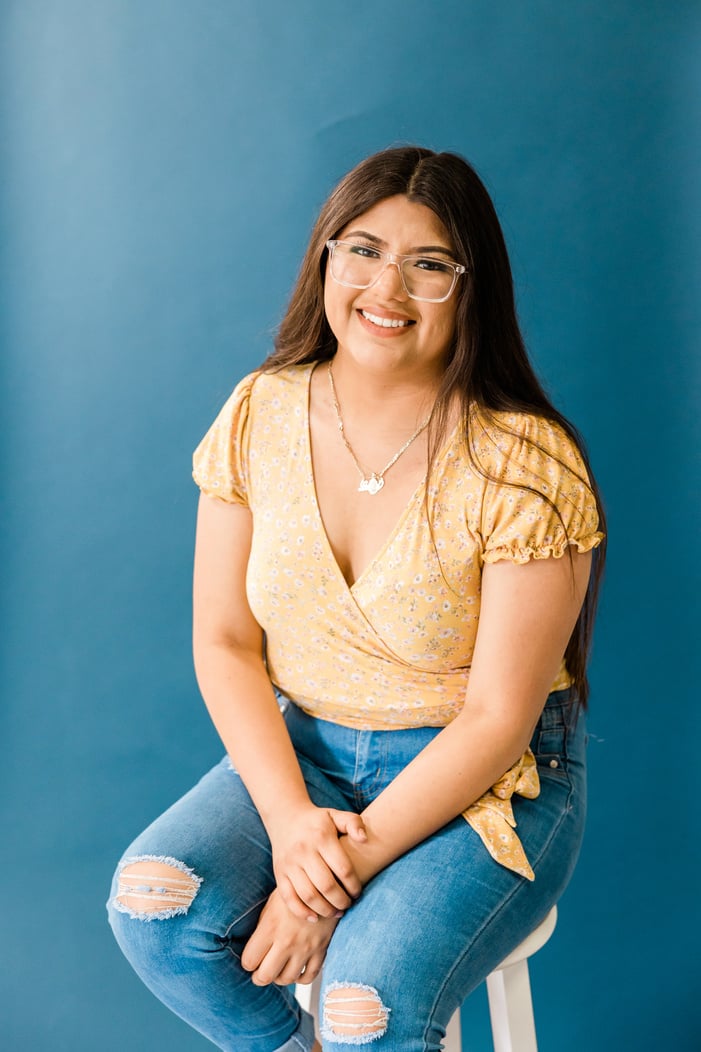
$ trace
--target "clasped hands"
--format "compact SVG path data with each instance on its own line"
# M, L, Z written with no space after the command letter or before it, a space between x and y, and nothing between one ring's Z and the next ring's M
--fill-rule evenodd
M242 966L251 973L255 985L304 983L312 982L321 968L328 945L339 920L362 891L362 885L352 861L339 838L343 836L360 845L368 839L361 817L352 812L316 807L311 803L291 821L282 818L268 827L273 855L273 868L277 886L267 901L254 932L245 946L241 960Z

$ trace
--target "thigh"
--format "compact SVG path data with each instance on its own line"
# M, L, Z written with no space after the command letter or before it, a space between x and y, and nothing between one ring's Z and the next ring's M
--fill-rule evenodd
M190 904L175 912L195 912L198 927L222 939L245 942L255 928L259 914L275 885L270 841L253 801L228 757L224 757L195 786L145 829L132 843L124 854L115 876L112 901L115 902L121 872L135 862L161 862L177 868L196 891ZM320 806L348 807L343 795L306 757L299 760L311 798Z
M258 813L227 757L152 824L130 846L119 867L108 909L115 937L133 968L155 995L219 1048L261 1051L279 1047L300 1048L310 1045L305 1035L309 1025L289 990L275 986L256 987L240 963L240 954L274 885L270 843Z
M419 1052L438 1047L450 1017L470 992L541 922L568 882L581 839L585 800L566 772L542 781L541 795L536 801L515 800L518 832L537 876L533 883L497 864L461 816L396 861L367 885L360 899L341 920L329 948L324 969L322 1007L331 993L325 1021L329 1047L340 1051L346 1046L333 1033L334 1011L349 988L377 997L387 1018L387 1030L375 1039L378 1048Z
M264 828L249 796L229 760L225 758L203 776L198 783L154 821L129 845L120 863L116 877L117 885L123 869L130 873L135 863L159 862L183 871L196 888L193 900L177 912L190 912L190 906L195 907L199 925L220 938L227 936L233 923L250 912L259 911L273 886L270 846Z

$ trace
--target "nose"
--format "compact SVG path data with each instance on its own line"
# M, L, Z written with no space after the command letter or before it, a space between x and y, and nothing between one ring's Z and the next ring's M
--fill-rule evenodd
M373 283L372 288L382 288L390 298L407 298L408 293L404 284L403 276L401 270L401 265L397 260L387 259L383 267L378 276Z

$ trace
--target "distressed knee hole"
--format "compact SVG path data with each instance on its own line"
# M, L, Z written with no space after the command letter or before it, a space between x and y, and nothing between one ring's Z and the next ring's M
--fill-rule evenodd
M328 988L324 1003L323 1013L322 1036L331 1042L362 1044L378 1039L387 1031L389 1010L382 1002L378 993L374 988L360 984L352 984L334 983Z
M184 863L174 858L162 856L142 856L123 861L119 872L117 893L114 902L114 908L135 918L144 920L165 919L186 914L198 891L203 879Z

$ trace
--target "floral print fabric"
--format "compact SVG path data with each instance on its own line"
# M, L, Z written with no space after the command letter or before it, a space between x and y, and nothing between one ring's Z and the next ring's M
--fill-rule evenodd
M462 709L479 619L481 574L484 563L506 558L518 562L564 554L569 544L586 552L601 542L596 505L580 454L559 426L533 416L499 413L496 426L476 410L471 421L471 443L478 464L499 482L489 481L472 465L462 435L454 433L435 461L427 494L432 533L427 520L423 483L418 487L381 550L351 587L345 582L326 536L315 495L308 417L311 364L269 373L252 373L238 385L195 452L193 476L204 494L250 507L255 525L247 576L248 602L265 635L268 669L273 683L308 714L358 729L383 729L447 725ZM509 821L511 791L537 796L537 774L526 755L510 790L491 810L480 801L470 809L478 833L497 825L505 841L492 845L498 861L532 878L532 873ZM564 662L551 690L563 689L571 683Z

